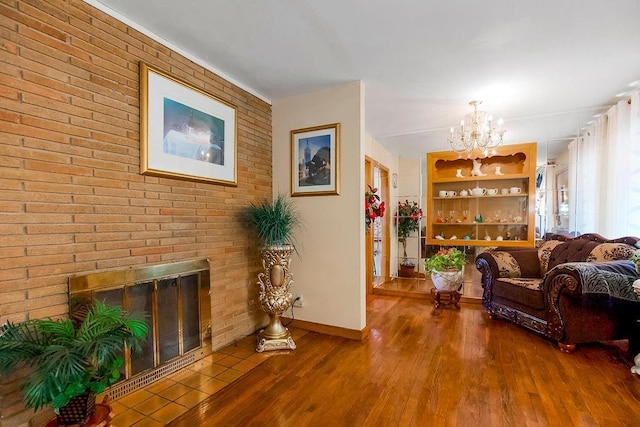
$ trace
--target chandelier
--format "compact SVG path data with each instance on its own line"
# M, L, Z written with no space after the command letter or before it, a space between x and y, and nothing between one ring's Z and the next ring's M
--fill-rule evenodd
M459 153L464 153L469 154L475 149L482 151L486 154L488 149L496 147L502 142L504 134L507 130L502 128L503 122L502 118L498 120L498 128L493 127L492 116L483 111L478 111L478 107L483 101L472 101L468 104L474 107L474 111L466 115L462 121L459 131L455 132L454 128L450 128L449 142L453 150Z

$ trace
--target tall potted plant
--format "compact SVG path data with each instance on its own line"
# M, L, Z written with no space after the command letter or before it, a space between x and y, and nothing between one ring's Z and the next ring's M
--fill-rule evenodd
M23 385L25 406L36 409L50 405L58 417L58 425L84 424L94 411L96 395L119 379L125 346L136 352L149 331L142 313L129 313L118 307L108 307L97 299L89 307L81 321L76 325L72 319L58 320L35 319L16 324L9 322L0 328L0 374L4 375L24 366L31 368L32 372L25 379Z
M402 277L410 277L414 274L415 262L408 258L406 249L407 239L412 232L419 230L423 212L419 207L417 202L410 202L406 199L405 202L398 202L397 212L395 218L395 222L397 226L397 231L398 241L402 243L403 249L403 258L400 264L400 270L399 275Z
M256 351L261 352L266 350L289 349L295 349L296 345L288 329L282 325L280 318L283 312L291 306L293 299L290 288L293 282L290 267L291 256L295 249L293 242L295 229L301 225L301 219L291 200L280 194L273 201L265 200L257 204L251 204L248 210L249 219L253 225L262 244L261 250L263 270L258 276L258 283L260 290L259 300L262 308L269 316L269 325L259 334Z

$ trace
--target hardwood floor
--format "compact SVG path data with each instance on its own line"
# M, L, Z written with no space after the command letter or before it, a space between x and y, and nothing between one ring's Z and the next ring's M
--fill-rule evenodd
M449 307L434 310L430 300L372 295L368 303L369 336L363 343L309 332L298 339L296 350L275 355L174 421L169 426L514 426L640 426L640 378L630 373L631 358L615 346L599 344L579 347L576 353L567 355L560 352L553 343L505 321L488 319L478 304L463 304L459 311Z

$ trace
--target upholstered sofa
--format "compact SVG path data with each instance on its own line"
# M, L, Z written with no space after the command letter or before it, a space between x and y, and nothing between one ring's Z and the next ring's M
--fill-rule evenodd
M507 319L556 341L562 351L569 352L575 349L576 344L629 338L637 329L636 323L640 316L640 298L633 292L632 283L640 277L629 258L633 255L638 238L628 237L610 240L596 234L586 234L575 238L552 234L539 248L498 248L481 253L476 258L476 266L482 274L483 297L482 301L483 307L492 318L499 317Z

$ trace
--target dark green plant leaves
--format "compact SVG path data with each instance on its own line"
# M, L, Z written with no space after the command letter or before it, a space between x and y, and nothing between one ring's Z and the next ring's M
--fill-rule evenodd
M301 220L299 214L295 209L292 201L286 198L283 194L279 194L273 202L265 200L257 204L252 204L248 209L248 215L255 228L260 239L267 245L282 245L293 244L295 228L301 225Z
M8 323L0 328L0 374L6 374L22 366L31 366L33 371L24 381L24 404L37 410L45 405L52 405L56 412L59 407L67 404L70 399L89 390L99 393L119 379L123 360L122 356L125 345L135 351L140 349L140 342L144 340L149 331L143 314L126 312L120 307L106 307L101 301L95 301L93 306L88 310L84 319L76 330L71 320L32 320L17 324Z

